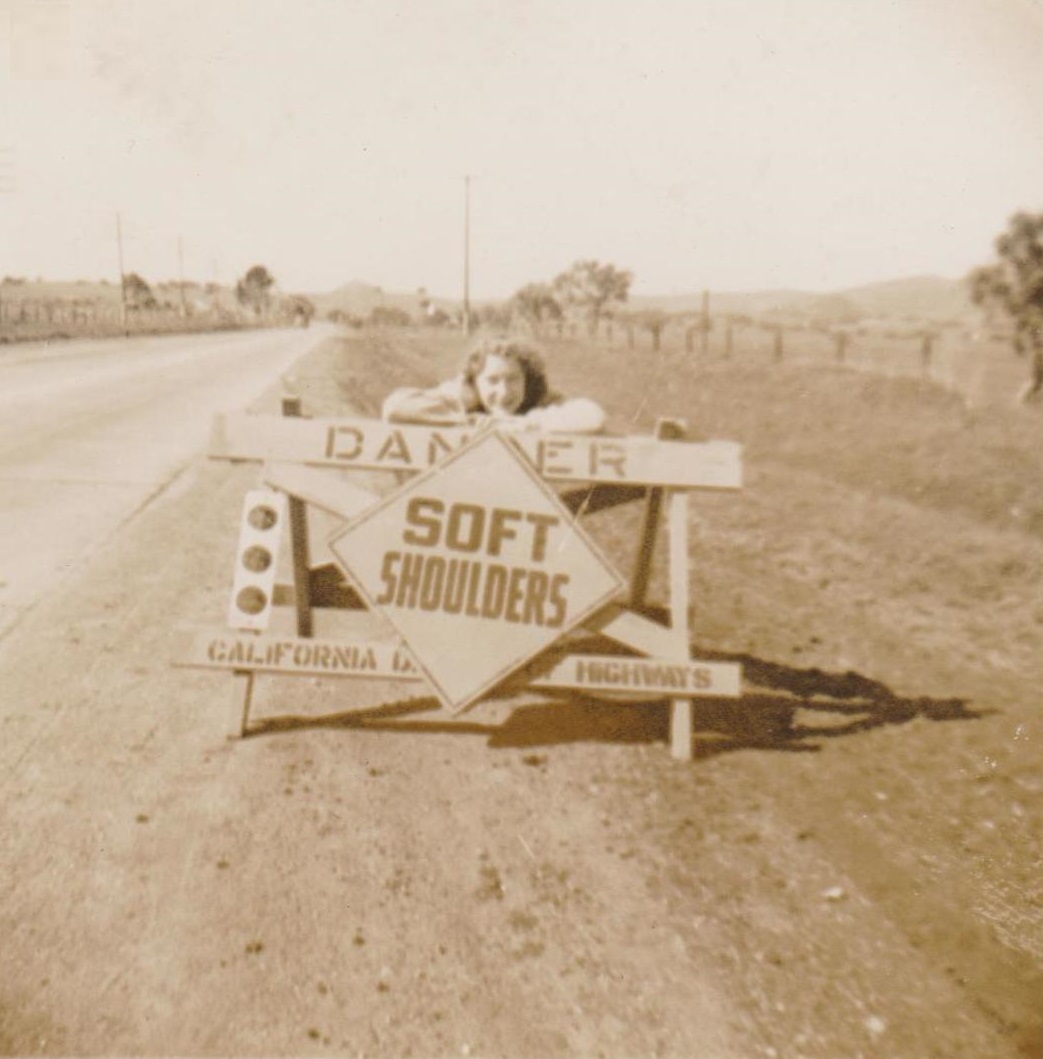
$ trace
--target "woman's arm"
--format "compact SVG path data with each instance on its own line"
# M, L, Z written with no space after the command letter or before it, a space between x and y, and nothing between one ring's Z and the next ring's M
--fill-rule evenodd
M459 386L454 379L429 389L411 387L394 390L384 401L381 412L382 417L386 422L434 425L458 425L466 422L466 416L459 395Z
M593 400L586 398L571 398L554 404L532 409L522 417L527 423L532 423L539 429L544 431L588 434L599 433L604 427L606 416L604 410Z
M386 399L382 407L382 419L394 423L436 425L440 426L466 424L469 419L463 400L461 379L452 379L432 388L426 389L413 387L396 389ZM506 416L503 421L506 427L513 420L516 429L534 429L546 431L589 434L601 432L607 416L599 404L587 398L571 398L533 409L521 416Z

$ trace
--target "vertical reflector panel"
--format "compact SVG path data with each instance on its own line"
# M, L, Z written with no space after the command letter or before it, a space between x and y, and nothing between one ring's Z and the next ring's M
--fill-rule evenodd
M229 626L234 629L261 631L269 626L279 547L287 512L285 495L273 490L260 489L248 492L245 497L228 620Z

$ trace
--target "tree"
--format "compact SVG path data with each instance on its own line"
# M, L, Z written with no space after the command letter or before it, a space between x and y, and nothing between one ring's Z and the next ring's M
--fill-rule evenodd
M511 302L512 308L538 333L545 322L562 319L562 308L551 286L545 283L529 283L518 290L513 296Z
M579 308L587 317L588 328L591 334L596 334L602 317L608 307L626 302L633 277L631 272L619 270L614 266L589 259L578 261L555 278L552 285L554 294L565 304Z
M240 304L252 310L258 317L267 311L271 302L271 289L275 284L274 278L263 265L253 265L237 283L235 290L236 297Z
M512 316L510 303L488 303L479 306L471 311L473 320L478 326L495 331L505 331L510 328Z
M316 308L313 302L305 296L293 294L284 298L280 306L280 313L285 317L295 326L303 328L309 327L310 323L316 312Z
M976 269L968 277L971 298L977 304L987 309L997 310L1008 318L1014 329L1013 346L1018 356L1028 356L1030 364L1030 378L1019 393L1019 400L1026 401L1039 398L1043 393L1043 213L1018 212L1010 218L1007 229L994 242L999 261Z
M138 273L132 272L123 276L123 295L127 308L136 310L143 309L156 308L157 302L149 285Z

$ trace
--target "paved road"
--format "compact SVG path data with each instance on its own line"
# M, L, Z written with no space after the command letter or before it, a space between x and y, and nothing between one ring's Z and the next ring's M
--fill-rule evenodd
M199 462L27 612L0 645L0 1055L140 1055L595 1056L1020 1059L1041 1057L1038 659L1024 570L1040 567L1036 541L903 496L901 468L868 480L829 460L766 452L762 441L741 502L701 503L698 527L699 650L743 651L748 687L741 703L700 702L694 762L681 765L666 754L667 705L497 699L451 721L430 701L377 682L260 678L247 740L224 739L237 683L228 674L175 669L181 629L220 624L243 493L257 483L258 466ZM0 448L22 442L21 474L88 477L90 452L110 477L92 496L138 484L137 503L166 480L155 404L104 419L114 434L84 432L63 465L45 456L92 406L58 401L72 372L20 376L7 353L8 410L34 392L38 407ZM392 385L456 363L434 335L352 335L295 365L311 413L369 412ZM245 404L277 370L245 378L270 336L243 336L213 403ZM759 433L771 416L750 406L748 378L700 377L709 402ZM185 452L198 450L210 414L189 382L170 401L199 422L173 430ZM880 404L878 433L846 435L853 452L878 452L911 406ZM952 432L962 417L947 403L921 400L935 431ZM838 426L804 417L808 451L824 452ZM807 400L780 375L778 430ZM845 379L822 392L839 402L862 400ZM602 529L619 557L626 525ZM134 405L134 378L121 378L117 389Z
M175 478L188 459L204 445L213 412L244 406L328 332L319 326L308 331L282 330L23 345L0 352L0 637L4 636L46 591Z

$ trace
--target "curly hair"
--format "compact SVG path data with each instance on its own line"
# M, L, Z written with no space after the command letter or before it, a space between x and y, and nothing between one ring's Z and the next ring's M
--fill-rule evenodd
M536 347L522 339L508 336L482 338L469 352L462 372L464 404L468 412L486 412L479 396L476 381L490 356L497 356L516 362L523 372L525 383L524 396L516 414L524 414L532 409L552 403L559 398L550 389L542 352Z

